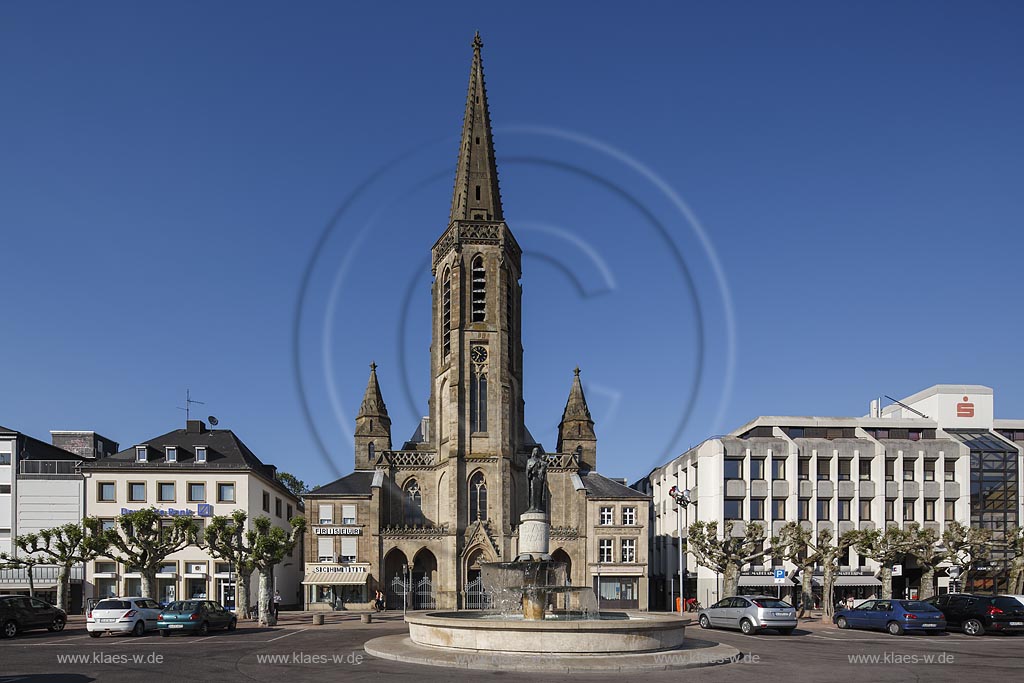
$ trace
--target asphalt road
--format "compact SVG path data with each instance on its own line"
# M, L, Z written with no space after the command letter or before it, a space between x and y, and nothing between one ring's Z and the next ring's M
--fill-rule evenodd
M313 627L306 618L286 617L281 626L266 630L242 624L236 632L216 632L206 637L182 636L163 638L156 635L89 638L82 623L72 623L64 633L30 632L0 643L0 683L113 681L156 683L168 681L264 681L276 683L343 679L347 681L528 681L532 683L545 679L544 675L428 668L377 659L366 654L361 645L370 638L406 631L400 615L376 617L374 624L364 625L354 615L330 615L328 625ZM888 681L1021 680L1024 676L1024 636L988 636L973 638L957 633L897 637L865 631L840 631L828 625L813 624L786 637L769 632L749 637L732 631L703 631L693 625L692 636L731 644L745 653L743 661L704 668L642 674L643 681L736 681ZM622 682L623 674L569 676L571 680ZM856 661L864 656L877 658L877 662Z

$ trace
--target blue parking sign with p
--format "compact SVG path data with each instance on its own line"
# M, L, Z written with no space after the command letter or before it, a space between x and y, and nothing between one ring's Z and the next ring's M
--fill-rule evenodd
M777 583L782 583L785 581L786 575L785 569L777 568L774 571L774 581Z

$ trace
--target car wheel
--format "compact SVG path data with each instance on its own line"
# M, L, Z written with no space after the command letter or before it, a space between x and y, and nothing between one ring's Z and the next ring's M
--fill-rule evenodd
M904 632L902 625L897 622L893 621L887 624L887 630L891 635L898 636L903 634Z
M703 629L710 629L711 625L709 619L706 615L701 615L699 619L699 626Z
M100 632L90 631L88 635L93 638L98 638L102 635Z
M747 619L743 619L740 623L740 628L741 632L745 635L751 635L755 630L753 623Z
M198 635L202 636L206 636L209 632L209 627L206 621L202 622L197 630Z
M5 622L0 630L0 637L7 638L13 638L17 634L18 630L17 624L12 620L8 620L10 621Z
M236 630L237 625L237 621L236 619L232 619L229 623L227 629L227 630L232 631Z
M144 635L145 629L145 624L143 620L138 620L135 624L132 630L131 634L136 637Z
M168 630L160 630L160 633L161 637L169 637L170 633Z
M62 631L65 627L66 623L66 619L63 617L57 616L52 623L47 629L52 632L57 632Z
M984 627L980 621L976 619L969 619L963 623L963 632L968 635L973 636L979 636L983 635L985 631Z
M836 624L839 629L845 629L850 628L847 619L841 616L836 619Z

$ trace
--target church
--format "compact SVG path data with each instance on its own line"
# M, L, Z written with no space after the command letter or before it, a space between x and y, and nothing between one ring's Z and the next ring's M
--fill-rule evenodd
M481 563L509 561L518 555L518 520L528 506L525 466L535 448L547 459L546 499L552 557L567 564L567 579L574 585L593 585L602 607L647 609L647 531L650 497L597 472L597 437L577 367L573 373L554 451L547 454L524 424L521 248L504 218L481 58L482 41L478 33L472 42L473 54L449 221L432 248L432 314L429 410L409 441L393 443L391 422L373 363L355 425L354 472L306 495L307 534L303 601L308 609L340 609L365 603L382 591L390 608L428 609L479 608L487 604L480 580Z

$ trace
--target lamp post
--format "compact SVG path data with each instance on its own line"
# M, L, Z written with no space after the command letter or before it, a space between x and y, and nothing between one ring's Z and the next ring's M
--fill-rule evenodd
M669 492L669 494L676 504L677 520L678 554L678 570L680 582L679 609L681 615L685 609L685 585L684 587L685 576L683 566L682 512L691 502L689 489L679 490L676 486L672 486Z

